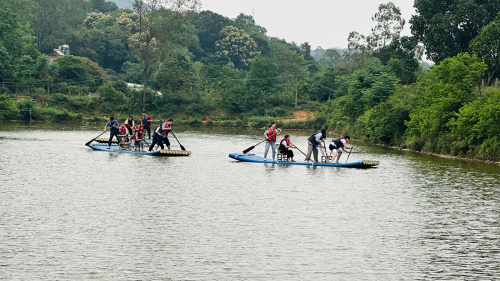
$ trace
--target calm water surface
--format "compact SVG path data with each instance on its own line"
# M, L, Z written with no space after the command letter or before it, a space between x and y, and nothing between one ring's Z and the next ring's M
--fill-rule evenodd
M500 280L500 166L444 159L370 146L353 141L358 153L351 154L349 160L380 160L380 167L368 170L325 167L285 166L236 162L228 157L229 152L238 152L259 142L264 132L257 130L231 129L197 129L177 128L176 135L183 146L193 154L189 157L153 157L92 151L83 144L98 134L102 126L42 124L2 124L0 131L0 279L13 280L358 280ZM290 131L292 141L305 153L307 132ZM253 152L263 155L264 144L256 147ZM175 139L171 139L174 149L179 147Z

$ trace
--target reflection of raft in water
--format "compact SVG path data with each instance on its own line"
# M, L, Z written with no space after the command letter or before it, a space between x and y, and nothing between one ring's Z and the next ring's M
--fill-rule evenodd
M134 151L127 149L122 149L116 144L112 144L110 148L108 150L107 140L106 143L92 143L88 145L88 146L94 150L118 153L125 153L141 155L162 156L188 156L192 153L190 151L174 150L160 150L152 152L148 152L147 149L144 151Z
M264 163L274 164L293 165L319 166L337 167L360 168L367 168L374 167L379 165L379 161L364 160L358 162L344 163L335 164L325 163L299 162L277 161L252 154L234 153L230 153L229 157L243 162Z

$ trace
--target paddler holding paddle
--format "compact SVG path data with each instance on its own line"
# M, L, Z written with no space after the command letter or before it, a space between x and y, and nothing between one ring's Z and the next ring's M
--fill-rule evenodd
M323 143L324 145L324 141L326 137L326 129L317 132L312 135L308 138L308 149L305 161L310 161L311 154L313 153L315 162L319 162L318 159L318 151L317 147L322 145L320 144Z
M171 133L171 125L173 121L174 120L170 119L169 120L162 123L155 131L155 133L153 137L153 140L149 148L149 152L151 152L156 144L157 144L162 148L160 149L164 149L163 142L167 145L168 150L170 150L170 143L168 139L168 133Z
M276 123L272 122L270 127L266 129L264 135L266 139L266 144L265 149L264 158L267 158L267 156L270 146L272 149L272 157L273 161L275 161L276 149L276 137L281 133L281 129L276 129Z
M332 156L331 163L334 164L332 163L338 164L342 153L342 150L346 152L348 152L345 148L352 150L352 147L347 147L347 143L350 139L351 138L347 135L344 136L333 140L329 146Z
M119 143L118 134L119 136L119 125L118 121L113 118L115 117L110 117L109 121L108 121L104 127L103 131L106 132L108 126L109 128L110 126L110 136L108 141L108 145L107 149L111 149L110 148L113 138L115 135Z
M290 142L290 137L289 135L285 135L282 141L281 141L278 149L280 153L285 154L287 158L287 160L292 162L296 162L294 159L293 161L294 153L291 149L296 147Z

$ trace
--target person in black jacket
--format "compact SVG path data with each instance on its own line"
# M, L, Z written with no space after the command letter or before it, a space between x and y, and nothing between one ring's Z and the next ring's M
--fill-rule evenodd
M107 127L110 127L110 136L108 142L108 149L110 149L113 137L116 136L116 137L119 143L118 134L119 136L119 125L118 121L113 118L115 117L110 117L109 121L108 121L104 127L104 133L107 129Z
M312 135L308 138L308 151L306 156L305 161L310 161L311 154L313 153L315 162L319 162L318 159L318 151L317 147L322 145L320 144L323 143L324 145L324 141L326 137L326 129L317 132Z
M280 153L281 153L286 155L288 160L292 162L296 162L297 161L293 160L294 154L294 152L290 149L294 147L291 143L290 141L290 137L289 135L285 135L283 139L281 141L278 149Z
M352 147L347 146L347 143L350 139L351 138L347 135L344 136L333 140L329 146L332 156L331 163L335 163L338 164L342 153L342 150L346 152L347 152L346 148L348 149L352 149Z

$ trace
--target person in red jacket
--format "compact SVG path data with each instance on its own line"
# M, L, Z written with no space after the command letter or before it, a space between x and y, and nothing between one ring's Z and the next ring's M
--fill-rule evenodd
M294 154L294 152L290 149L294 147L291 143L290 141L290 137L289 135L285 135L283 139L281 141L278 150L281 153L286 155L288 160L292 162L296 162L297 161L293 160Z
M144 148L145 138L145 134L143 130L141 125L136 125L135 128L133 137L131 138L132 144L132 151L135 151L136 147L139 147L140 145L140 150L143 150Z
M264 134L264 135L266 139L266 144L265 149L264 158L267 158L267 156L270 146L272 149L272 157L273 161L275 160L276 150L276 137L281 133L281 129L276 129L276 123L272 122L269 128L267 128Z

